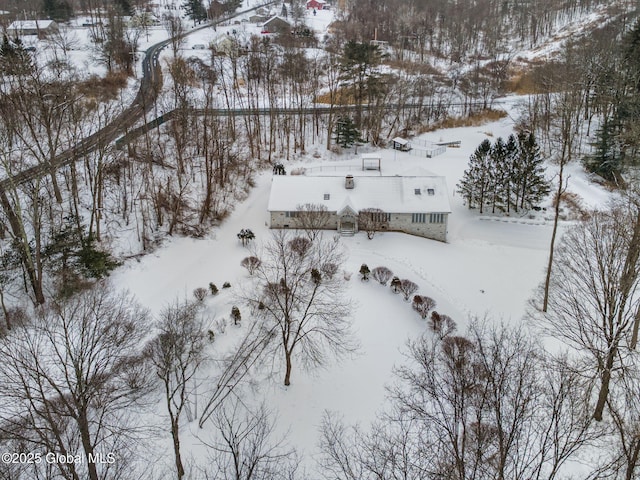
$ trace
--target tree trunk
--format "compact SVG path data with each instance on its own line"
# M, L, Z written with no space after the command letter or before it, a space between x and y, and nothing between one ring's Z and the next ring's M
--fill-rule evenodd
M291 353L289 352L285 352L286 370L284 381L284 385L289 387L290 383L290 380L292 367L291 358Z
M550 279L553 261L554 251L558 225L560 206L562 195L567 188L563 184L563 176L564 160L561 159L558 183L558 187L554 212L554 221L552 235L550 245L549 256L546 275L545 278L543 304L542 311L546 313L548 309L548 304L550 283Z
M600 391L599 389L598 399L593 416L596 421L602 421L603 413L609 393L609 386L611 378L611 371L613 367L615 358L617 351L617 346L612 346L609 351L604 368L602 373Z
M175 458L175 462L177 474L177 479L180 480L184 477L185 473L183 465L181 458L180 449L179 430L178 419L171 419L171 431L172 435Z
M87 467L89 478L89 480L99 480L98 474L93 456L94 454L94 449L91 440L86 412L80 410L77 421L81 436L81 440L87 462Z
M634 477L635 468L638 463L638 459L640 452L640 437L634 437L634 444L631 458L627 460L627 466L625 476L625 480L632 480Z

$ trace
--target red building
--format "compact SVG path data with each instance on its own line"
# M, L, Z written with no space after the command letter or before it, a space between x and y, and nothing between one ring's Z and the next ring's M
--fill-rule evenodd
M306 4L306 8L309 9L321 10L325 7L326 3L324 0L308 0Z

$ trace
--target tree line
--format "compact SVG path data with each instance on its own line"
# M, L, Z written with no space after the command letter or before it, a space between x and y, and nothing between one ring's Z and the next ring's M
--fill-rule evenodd
M538 206L539 202L550 192L549 182L545 178L544 160L541 154L533 133L521 133L517 135L510 135L506 142L500 137L493 144L488 140L484 140L470 157L469 165L457 187L458 193L463 196L469 209L478 206L481 214L487 206L491 206L491 212L495 213L497 209L507 213L521 209L530 209Z

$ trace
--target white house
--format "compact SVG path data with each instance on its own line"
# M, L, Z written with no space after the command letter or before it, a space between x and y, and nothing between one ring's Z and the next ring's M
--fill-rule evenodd
M19 37L29 35L36 35L41 39L58 32L59 28L56 22L52 20L26 20L22 21L16 20L7 28L7 32L10 37Z
M328 212L325 228L338 230L342 234L350 234L358 231L358 216L366 209L377 209L376 215L385 215L384 228L391 231L398 231L446 242L448 216L451 212L447 186L444 176L369 176L355 177L349 174L345 177L333 176L275 176L273 178L268 207L270 218L270 228L299 228L300 208L305 205L323 206Z

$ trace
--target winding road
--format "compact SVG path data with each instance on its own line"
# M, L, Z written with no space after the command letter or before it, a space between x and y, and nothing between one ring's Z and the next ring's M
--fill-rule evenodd
M137 95L131 105L124 110L103 128L81 140L80 142L56 156L53 162L43 162L22 171L0 181L0 201L5 207L6 190L12 188L56 170L79 160L85 155L103 146L113 142L131 128L153 105L162 85L162 71L159 59L160 52L174 39L170 38L148 47L142 62L142 77ZM178 38L183 38L193 33L228 21L233 18L276 2L270 1L257 6L230 15L222 19L206 23L181 34ZM7 212L8 216L12 214Z

